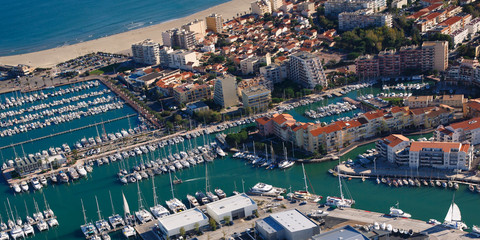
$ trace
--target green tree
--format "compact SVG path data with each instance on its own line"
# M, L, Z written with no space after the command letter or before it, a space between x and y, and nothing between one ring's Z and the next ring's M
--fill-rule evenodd
M184 226L183 228L182 226L179 230L180 235L183 237L185 237L186 233Z
M230 216L224 216L223 220L224 220L226 225L230 225Z
M212 230L215 231L217 229L217 225L216 221L212 218L209 219L209 224Z
M200 232L199 226L200 228L199 223L195 223L194 225L194 229L197 234Z

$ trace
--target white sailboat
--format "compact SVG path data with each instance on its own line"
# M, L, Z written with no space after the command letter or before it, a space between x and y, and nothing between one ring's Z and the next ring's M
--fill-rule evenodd
M105 232L107 232L111 230L111 228L107 221L102 218L100 208L99 210L99 206L97 196L95 196L96 203L97 207L97 212L99 220L95 222L95 225L100 233Z
M187 209L186 207L179 199L175 198L174 193L172 180L170 171L169 173L171 186L172 195L172 199L166 201L166 203L168 207L173 213L177 213L183 211L184 211Z
M150 210L153 215L156 219L159 219L170 214L168 210L165 207L158 203L158 198L156 194L156 190L154 180L154 178L152 178L153 191L154 201L154 206L150 208Z
M92 237L98 234L97 230L94 225L90 222L87 222L87 218L85 212L83 201L83 199L81 199L82 210L85 224L81 226L80 227L83 233L87 239Z
M468 228L465 223L462 222L460 208L454 203L455 193L452 200L452 202L446 215L444 221L443 226L459 230L467 229Z
M303 177L304 175L305 190L299 190L294 192L293 197L300 200L312 200L315 202L316 202L320 201L322 197L320 196L316 196L316 195L311 193L308 191L307 178L305 171L305 169L303 164L302 162Z
M112 216L109 217L108 220L110 224L111 224L113 228L120 226L120 227L125 225L125 223L123 219L120 215L115 213L115 209L113 204L112 195L111 197L111 192L109 191L110 198L112 209Z
M136 213L135 211L135 215L139 222L142 223L142 224L153 220L153 218L152 214L145 209L143 205L143 201L141 197L141 191L138 182L137 183L138 195L138 199L139 209Z
M336 197L328 196L326 201L326 205L335 207L340 208L350 208L355 202L352 198L350 199L346 199L344 196L342 188L341 178L340 174L338 174L339 186L340 193L340 197Z
M133 220L131 215L130 214L129 206L127 201L122 191L123 202L126 225L122 230L123 235L127 238L131 237L136 235L135 229L130 225L133 224L134 224L134 220Z

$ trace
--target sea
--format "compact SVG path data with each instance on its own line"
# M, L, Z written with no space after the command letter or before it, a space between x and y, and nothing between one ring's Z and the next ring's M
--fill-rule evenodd
M15 195L2 178L0 186L0 214L4 220L18 216L25 218L27 211L31 215L34 210L34 199L41 210L45 207L44 197L57 216L60 226L41 233L37 232L33 239L68 239L77 240L84 239L79 226L85 223L81 204L83 200L87 222L109 217L114 212L123 214L122 192L126 197L131 211L135 211L141 206L148 208L152 206L154 201L152 181L155 181L156 193L161 204L173 197L181 199L188 206L186 195L193 194L197 191L206 189L206 173L208 173L209 189L221 188L230 196L234 190L241 192L246 191L259 181L295 191L305 189L302 166L297 164L286 170L275 169L271 170L253 167L243 160L234 158L230 155L217 159L211 163L201 164L177 172L173 174L184 182L174 186L172 191L169 175L161 175L142 181L137 184L122 185L116 176L120 168L127 166L131 167L140 162L164 157L171 152L182 151L214 141L215 134L195 138L139 157L132 157L126 160L94 167L94 171L85 178L69 184L50 185L39 191ZM344 191L356 201L355 208L385 213L398 202L404 211L412 214L413 218L427 221L432 218L443 221L453 197L462 212L462 218L470 227L474 224L480 224L478 213L480 209L480 194L471 192L462 184L457 191L435 187L406 187L394 188L383 184L377 185L373 178L363 182L359 179L345 180ZM326 162L322 163L305 164L308 190L324 197L339 196L338 179L327 172L338 162ZM374 142L354 149L339 160L355 159L357 155L375 147ZM368 94L380 91L377 87L349 92L350 96L357 94ZM128 122L114 124L112 131L128 127ZM237 132L248 125L226 129L225 133ZM296 117L303 116L301 109L297 108L290 111ZM27 152L38 151L36 147L26 145L23 149ZM11 152L6 149L2 151L4 159L11 156ZM415 139L433 136L430 134L410 136ZM11 202L13 214L5 206L7 199ZM123 239L120 232L112 235L112 239ZM37 143L39 148L49 147L49 143ZM59 136L50 141L61 142L66 141L68 137L58 140ZM341 97L332 97L329 102L341 101ZM89 134L96 134L96 130L91 129ZM98 198L98 210L94 197ZM294 153L288 153L292 158ZM310 106L303 106L305 110ZM315 102L315 107L320 104ZM313 121L307 118L303 120ZM4 141L0 139L3 146Z
M0 17L0 56L14 55L38 51L78 43L103 37L184 17L228 1L229 0L205 0L201 1L193 0L147 0L143 1L127 0L120 1L108 0L101 1L93 0L54 0L44 1L28 0L20 1L0 0L0 6L2 6L2 13Z

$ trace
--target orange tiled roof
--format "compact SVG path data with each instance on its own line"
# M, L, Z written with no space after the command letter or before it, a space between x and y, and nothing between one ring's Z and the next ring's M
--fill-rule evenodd
M383 139L382 139L388 146L393 147L394 147L401 143L405 141L409 141L411 140L402 135L398 134L393 134L388 136Z
M462 146L462 144L457 142L412 142L410 147L410 151L416 152L420 151L425 148L437 148L442 149L443 152L450 152L452 148L453 149L457 149L461 151L467 152L469 148L469 146L467 143L468 146Z
M475 129L480 128L480 117L476 117L478 118L475 118L465 121L451 124L450 127L454 129L472 130Z

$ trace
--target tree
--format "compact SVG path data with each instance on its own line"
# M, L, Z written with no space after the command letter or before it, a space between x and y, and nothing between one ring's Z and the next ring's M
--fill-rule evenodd
M180 235L183 237L186 235L186 232L184 227L181 227L179 230Z
M230 225L230 216L224 216L223 220L224 220L226 225Z
M200 232L199 226L200 227L198 222L194 224L194 229L197 234Z
M209 219L209 224L212 230L215 231L217 229L217 225L216 221L212 218Z

